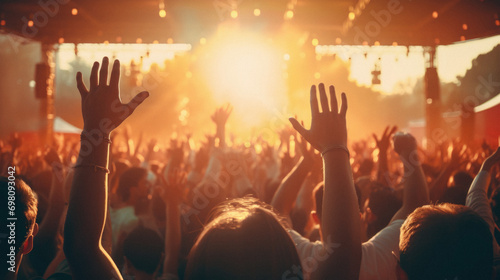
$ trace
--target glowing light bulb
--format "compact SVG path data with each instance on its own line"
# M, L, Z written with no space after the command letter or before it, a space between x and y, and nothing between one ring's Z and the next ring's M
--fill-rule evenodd
M259 9L254 9L254 13L253 11L254 15L255 16L257 17L261 15L261 10Z
M355 13L353 12L349 12L348 16L349 20L354 20L355 18Z
M161 18L165 18L166 16L166 11L164 9L160 9L162 10L159 10L159 15Z
M313 38L311 42L313 46L317 46L319 44L319 40L317 38Z
M236 10L232 10L230 16L231 14L231 18L236 19L238 16L238 12Z
M71 14L74 16L76 16L78 13L78 9L74 8L71 10Z

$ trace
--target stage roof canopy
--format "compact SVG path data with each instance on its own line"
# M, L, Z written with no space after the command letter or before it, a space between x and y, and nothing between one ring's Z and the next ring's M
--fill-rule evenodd
M187 43L197 43L203 37L208 38L215 32L220 22L235 21L242 27L261 32L283 32L292 30L299 37L317 38L320 45L335 44L357 45L361 44L402 45L444 45L459 41L485 37L500 34L500 1L495 0L285 0L136 0L3 0L0 4L0 30L47 43L102 43L106 41L113 43L152 43L156 41L165 44L170 37L172 42Z

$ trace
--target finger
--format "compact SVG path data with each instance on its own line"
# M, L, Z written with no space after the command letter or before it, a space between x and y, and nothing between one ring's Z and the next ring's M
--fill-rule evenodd
M329 86L330 98L330 106L333 113L338 114L338 105L336 96L335 87L332 85Z
M119 60L115 60L113 64L112 73L111 71L110 80L110 86L116 89L120 88L119 87L120 71L120 64Z
M149 97L149 93L147 91L143 91L135 96L127 105L131 110L130 114L132 114L135 109L147 98Z
M96 63L95 61L91 70L90 81L90 89L91 91L95 89L97 87L98 83L97 74L99 68L99 64L96 60Z
M314 85L312 85L310 91L310 102L312 118L318 115L319 113L318 102L316 92L316 86Z
M340 113L341 116L345 117L346 115L346 113L348 106L346 94L343 91L341 95L342 101Z
M76 76L77 87L79 91L82 98L88 93L88 91L83 81L83 77L81 72L78 72Z
M307 132L307 130L301 125L299 123L295 118L289 118L289 120L293 127L300 135L304 137Z
M322 110L323 113L327 113L330 112L328 100L326 93L324 84L320 82L319 87L319 91L320 99Z
M393 126L389 133L389 135L390 135L394 134L397 130L397 126Z
M374 139L378 146L379 141L376 135L376 134L373 133L372 135Z
M384 131L381 138L382 139L387 137L387 132L389 128L389 126L387 126Z
M107 85L108 70L109 64L109 59L106 57L104 57L102 61L102 63L99 75L99 85Z

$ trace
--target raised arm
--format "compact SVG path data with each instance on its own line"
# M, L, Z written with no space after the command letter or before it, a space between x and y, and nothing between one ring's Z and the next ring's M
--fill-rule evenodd
M345 93L342 93L342 103L339 113L334 87L330 85L330 103L327 97L324 85L319 84L320 104L319 108L316 93L316 86L311 86L310 98L312 117L311 128L307 131L295 118L289 118L293 126L315 149L321 152L323 158L325 190L324 189L322 226L324 249L322 256L328 256L318 263L318 269L313 275L313 279L358 279L361 260L361 248L359 211L349 159L349 153L347 147L347 135L346 122L347 100Z
M285 217L289 217L291 210L303 183L314 164L314 151L312 145L308 150L307 143L303 138L301 142L296 138L303 156L299 160L292 170L287 175L282 181L275 193L272 200L271 204L275 210Z
M378 158L377 181L383 184L388 185L385 174L389 172L388 161L387 156L387 152L390 145L390 141L391 137L395 132L398 127L394 126L389 130L390 126L387 126L379 140L374 133L373 136L379 151Z
M395 151L399 154L400 158L404 165L403 185L404 184L403 204L393 217L390 223L391 223L395 220L404 219L417 208L424 205L429 204L429 194L425 177L423 172L418 154L416 140L411 134L398 132L393 137Z
M224 148L225 146L225 127L227 120L233 109L229 103L225 108L223 107L218 108L211 117L212 121L216 124L216 136L219 140L219 147Z
M491 234L494 236L495 222L489 202L487 191L490 180L490 174L492 167L500 163L500 148L496 148L498 149L484 161L480 170L470 187L466 200L466 206L470 207L475 211L488 223ZM493 237L493 247L496 256L500 253L500 249L498 244Z
M119 95L119 87L120 65L118 60L114 62L108 86L108 58L104 56L98 77L99 63L95 62L91 70L89 91L84 84L81 72L77 73L77 86L81 96L84 127L80 149L70 194L69 203L65 227L65 234L64 251L73 274L74 279L122 279L118 269L110 257L101 246L101 237L106 218L109 144L109 138L111 131L119 125L150 95L146 92L141 92L127 104L122 104Z

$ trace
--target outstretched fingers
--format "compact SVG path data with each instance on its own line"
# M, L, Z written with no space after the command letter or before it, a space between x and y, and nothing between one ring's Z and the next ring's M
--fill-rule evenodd
M96 63L95 61L91 70L90 79L90 91L96 90L94 89L97 88L98 84L98 79L97 75L99 67L99 64L96 60Z
M340 112L339 114L345 118L347 109L348 107L347 98L345 93L343 91L341 95L342 102Z
M316 92L316 86L314 85L312 85L310 91L310 102L312 118L313 118L318 115L319 115L319 110L317 97Z
M149 92L145 91L143 91L136 95L127 105L131 110L129 115L133 113L133 112L145 99L149 97Z
M88 90L85 85L83 81L83 77L81 72L78 72L76 76L77 87L79 91L82 98L85 98L86 94L88 94Z
M117 89L119 88L120 70L120 64L119 60L115 60L113 64L113 66L110 77L110 87Z
M307 140L308 138L307 139L306 135L308 131L295 119L296 118L290 117L289 120L295 130L303 137Z
M99 75L99 85L107 85L108 69L109 63L109 59L106 57L104 57L102 61L102 63Z
M320 83L319 86L320 100L323 114L324 113L329 113L330 111L328 99L326 94L325 87L323 83Z
M338 104L335 89L336 88L332 85L330 85L329 88L330 98L330 102L331 112L335 114L338 114Z

